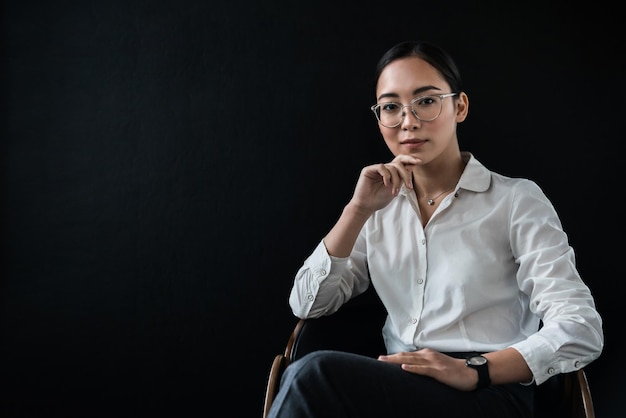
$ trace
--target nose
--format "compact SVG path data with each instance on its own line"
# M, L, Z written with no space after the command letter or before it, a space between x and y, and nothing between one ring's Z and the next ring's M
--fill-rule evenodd
M402 129L407 130L412 130L416 129L421 126L421 120L417 116L414 111L411 105L406 105L402 107L402 120L401 125Z

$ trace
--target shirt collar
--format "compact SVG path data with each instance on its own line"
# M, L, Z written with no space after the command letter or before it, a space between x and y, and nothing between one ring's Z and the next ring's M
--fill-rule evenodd
M476 192L484 192L489 188L491 180L491 172L469 152L462 152L461 154L463 159L466 163L466 166L461 176L458 184L458 188L462 188L468 190Z
M469 152L461 152L462 159L466 162L466 166L460 178L455 191L462 188L463 189L475 192L484 192L489 188L491 180L491 172ZM405 196L411 191L403 184L399 193L401 195Z

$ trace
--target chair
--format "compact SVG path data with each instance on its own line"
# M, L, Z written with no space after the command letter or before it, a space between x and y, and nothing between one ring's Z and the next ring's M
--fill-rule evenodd
M366 293L346 303L339 311L332 315L314 319L298 320L288 340L284 352L275 356L271 366L267 383L264 403L263 418L266 418L279 386L282 373L288 365L311 351L322 349L332 349L346 351L376 357L385 350L381 335L381 331L386 313L375 292L368 290ZM535 418L595 418L595 414L590 389L585 371L580 369L576 371L557 375L536 387L535 402Z

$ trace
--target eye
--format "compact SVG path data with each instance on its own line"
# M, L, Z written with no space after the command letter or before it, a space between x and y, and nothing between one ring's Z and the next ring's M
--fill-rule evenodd
M420 98L416 99L415 104L420 107L427 107L438 103L438 97L434 96L425 96Z
M383 103L380 107L383 112L390 113L394 113L398 112L401 107L399 104L391 102L387 103Z

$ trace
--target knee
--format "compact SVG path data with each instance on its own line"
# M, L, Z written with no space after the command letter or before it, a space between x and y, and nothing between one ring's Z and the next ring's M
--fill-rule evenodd
M342 353L325 350L319 350L307 354L301 358L289 365L285 371L282 380L284 381L288 380L292 381L297 380L301 380L309 382L322 378L327 379L329 374L339 369L338 366L342 364L341 357Z

